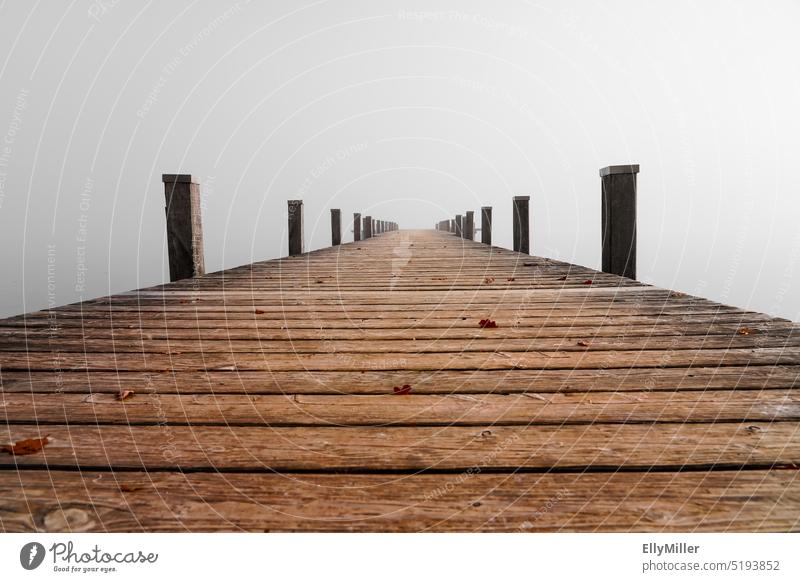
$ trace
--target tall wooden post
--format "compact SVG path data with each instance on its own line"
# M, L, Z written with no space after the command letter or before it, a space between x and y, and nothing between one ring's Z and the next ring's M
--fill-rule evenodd
M474 240L474 211L466 211L465 219L464 238L470 240Z
M455 232L456 236L460 238L463 237L462 215L456 215L455 220Z
M303 204L303 200L288 200L288 229L289 251L289 256L303 254L304 250L304 229Z
M602 271L633 279L636 279L636 209L638 164L605 167L600 170L602 189L601 203L602 207L601 225L602 247Z
M165 174L161 176L165 187L167 240L170 277L171 281L200 276L205 273L199 183L191 175L179 174Z
M492 245L492 207L485 206L481 208L481 242L488 245Z
M449 232L454 233L455 233L456 229L455 224L455 220L453 219L449 219L448 222L448 228Z
M529 223L529 196L515 196L513 199L513 250L525 254L530 254L530 249L529 238L530 234Z
M372 227L373 221L371 216L366 216L363 220L363 230L362 234L364 240L368 239L372 237Z
M361 240L361 213L354 213L353 224L354 242L357 242Z
M332 246L336 246L341 244L341 209L331 209L331 236Z

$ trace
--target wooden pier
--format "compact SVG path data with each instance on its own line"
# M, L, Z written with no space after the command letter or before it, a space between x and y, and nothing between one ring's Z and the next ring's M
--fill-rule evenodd
M585 268L473 242L443 230L411 231L389 228L372 238L0 321L0 531L796 531L800 526L800 325Z

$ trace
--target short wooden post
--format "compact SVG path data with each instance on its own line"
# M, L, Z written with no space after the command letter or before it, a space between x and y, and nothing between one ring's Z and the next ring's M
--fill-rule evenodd
M363 218L363 238L364 240L368 239L372 237L372 227L373 221L370 215Z
M332 246L337 246L341 244L341 209L331 209L331 238Z
M464 236L463 235L462 215L456 215L455 220L455 232L456 236L460 238Z
M354 242L357 242L361 240L361 213L354 213L353 224Z
M303 254L304 250L304 229L303 204L303 200L288 200L288 228L289 256Z
M166 207L165 205L168 254L171 281L200 276L205 273L199 182L192 175L178 174L163 174L162 179L165 189Z
M474 211L466 211L465 219L464 238L470 240L474 240Z
M515 196L513 199L513 250L525 254L530 254L530 249L529 238L530 234L529 223L529 196Z
M601 205L602 271L632 279L636 279L636 209L638 164L605 167L600 170L602 188Z
M481 208L481 241L483 244L492 245L492 207L485 206Z
M455 220L453 219L449 219L448 222L448 229L450 233L455 233L456 228L455 227Z

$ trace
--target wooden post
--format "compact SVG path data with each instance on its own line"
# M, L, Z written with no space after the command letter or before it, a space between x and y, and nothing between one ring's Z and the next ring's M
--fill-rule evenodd
M167 243L170 274L171 281L200 276L205 273L199 182L192 175L180 174L165 174L161 176L165 187Z
M515 196L513 199L513 250L525 254L530 254L530 249L529 238L530 234L529 223L529 196Z
M456 228L455 225L455 220L453 219L449 219L448 222L448 228L449 232L454 233L455 233Z
M462 230L463 225L462 224L462 215L456 215L455 222L455 232L456 236L460 238L463 237Z
M372 237L372 226L373 222L371 216L366 216L363 220L363 238L364 240L368 239Z
M465 222L464 234L464 238L470 240L474 240L474 211L466 211Z
M600 170L602 188L601 205L602 271L632 279L636 279L636 208L638 164L605 167Z
M331 236L332 246L336 246L341 244L341 209L331 209Z
M361 213L354 213L353 226L354 238L354 242L357 242L361 240Z
M492 245L492 207L485 206L481 208L481 241L483 244Z
M289 256L303 254L304 250L304 231L303 204L303 200L288 200L288 228L289 250Z

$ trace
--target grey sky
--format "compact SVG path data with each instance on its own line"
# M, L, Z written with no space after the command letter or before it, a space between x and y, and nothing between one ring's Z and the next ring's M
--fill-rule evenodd
M456 212L493 205L496 244L511 246L511 196L531 195L532 252L598 268L600 259L600 166L641 163L639 198L639 279L800 321L800 174L800 63L800 5L796 2L477 2L430 0L423 2L161 2L41 0L0 3L0 241L3 245L0 314L8 315L167 281L161 173L192 173L200 178L203 190L206 267L211 271L285 254L286 199L305 200L307 247L316 249L329 243L329 207L340 207L346 219L356 211L399 221L402 227L428 227Z

